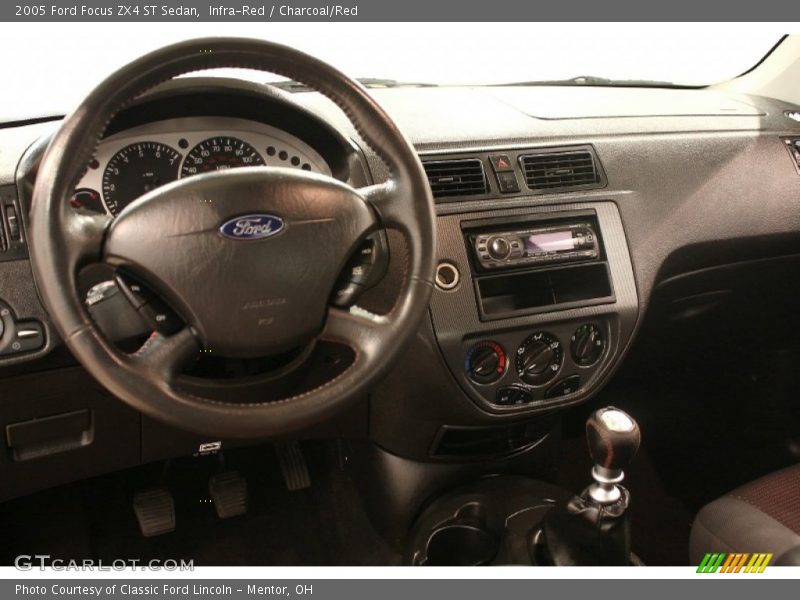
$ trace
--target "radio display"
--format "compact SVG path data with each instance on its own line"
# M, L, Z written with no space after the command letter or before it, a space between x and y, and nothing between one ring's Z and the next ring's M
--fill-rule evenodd
M553 232L532 234L524 238L526 250L530 253L569 251L575 249L575 245L571 230Z

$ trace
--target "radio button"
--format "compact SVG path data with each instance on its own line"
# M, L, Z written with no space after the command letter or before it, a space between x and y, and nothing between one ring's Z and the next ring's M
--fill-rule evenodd
M511 247L508 241L502 237L494 237L489 241L488 248L489 255L496 260L504 260L511 254Z

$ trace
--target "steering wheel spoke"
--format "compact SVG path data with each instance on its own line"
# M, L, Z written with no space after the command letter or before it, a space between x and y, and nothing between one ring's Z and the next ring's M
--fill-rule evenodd
M362 309L355 308L347 310L331 307L328 312L325 328L321 337L346 344L362 355L370 356L374 354L379 340L386 335L386 330L392 326L393 322L389 317L374 315Z
M154 332L137 352L131 356L130 361L132 367L138 371L144 370L153 374L159 379L169 384L173 382L176 377L198 354L200 347L190 327L185 327L173 335L167 336Z
M106 214L92 214L74 211L66 223L67 233L71 239L70 246L70 261L74 269L93 262L97 262L101 259L102 245L108 229L113 221L112 217Z
M404 229L409 226L408 219L407 208L404 212L402 203L398 198L399 191L396 182L391 179L383 183L362 187L358 191L362 196L374 209L378 214L383 225L387 227L399 227Z

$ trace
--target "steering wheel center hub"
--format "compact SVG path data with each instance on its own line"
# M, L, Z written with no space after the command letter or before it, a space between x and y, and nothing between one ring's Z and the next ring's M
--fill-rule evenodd
M242 357L265 356L307 343L322 330L328 302L336 279L351 252L376 224L372 209L353 189L325 176L286 170L257 167L218 172L184 180L155 190L125 209L110 227L103 252L105 262L149 285L190 324L206 347L218 355Z

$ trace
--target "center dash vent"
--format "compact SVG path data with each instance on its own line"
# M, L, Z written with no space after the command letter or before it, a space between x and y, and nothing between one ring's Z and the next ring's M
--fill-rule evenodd
M602 175L592 151L581 149L566 151L549 151L523 155L519 158L527 186L533 190L551 190L559 188L586 187L601 187L604 183Z
M487 183L482 160L477 159L463 159L423 162L424 168L428 177L434 198L482 195L488 192Z

